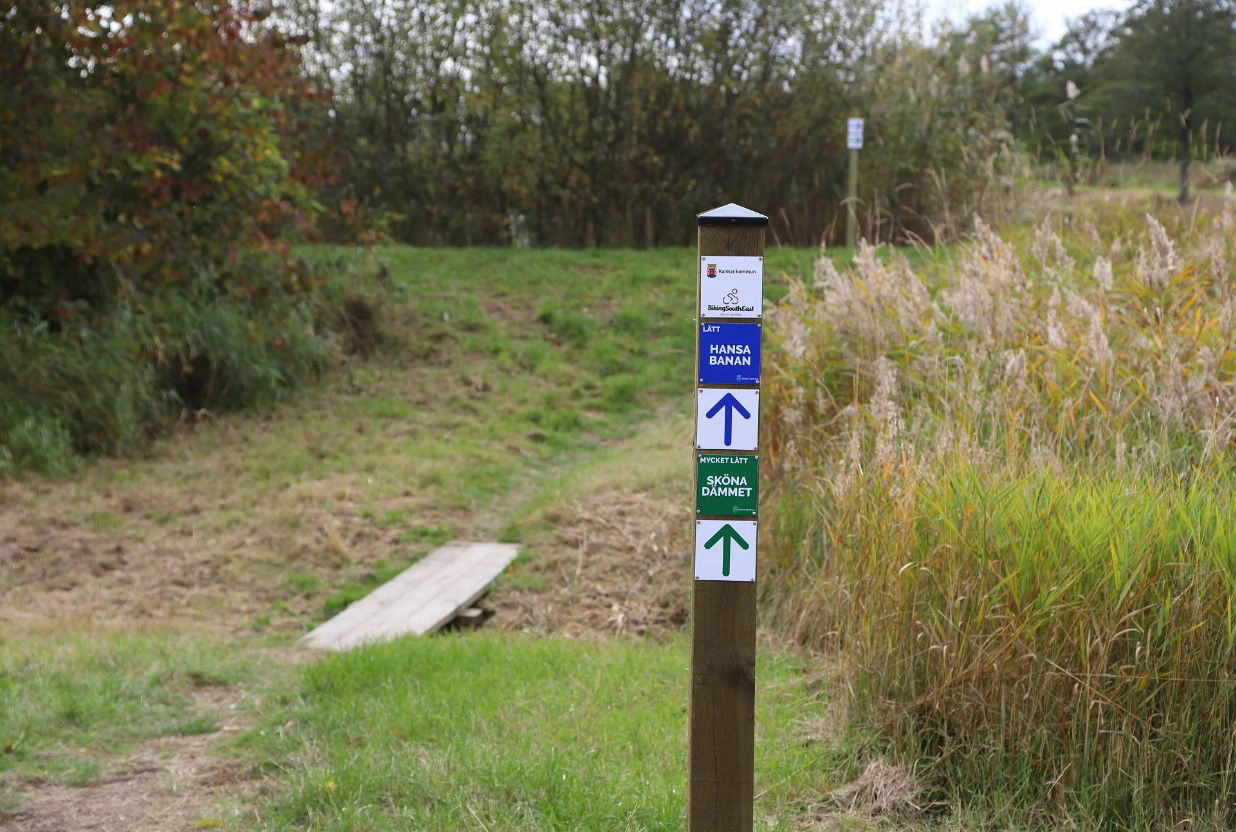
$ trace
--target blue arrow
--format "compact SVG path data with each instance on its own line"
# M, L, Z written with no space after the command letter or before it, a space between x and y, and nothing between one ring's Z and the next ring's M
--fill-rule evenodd
M724 408L724 445L729 446L732 440L732 432L733 412L737 411L743 419L750 419L750 414L732 393L726 393L705 415L709 420Z
M721 542L723 555L722 564L722 575L727 578L730 574L731 542L737 543L744 550L750 549L749 545L733 527L727 523L720 528L713 537L705 543L705 550L711 549L716 543Z

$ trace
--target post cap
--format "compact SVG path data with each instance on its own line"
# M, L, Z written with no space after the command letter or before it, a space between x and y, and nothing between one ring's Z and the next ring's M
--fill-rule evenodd
M697 224L702 226L707 225L766 227L768 223L767 216L756 212L733 203L730 203L711 210L697 214Z

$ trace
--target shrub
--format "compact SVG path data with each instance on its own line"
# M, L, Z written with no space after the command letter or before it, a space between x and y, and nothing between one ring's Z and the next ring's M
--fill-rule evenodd
M7 389L0 398L0 476L23 470L31 470L45 474L60 475L68 473L75 466L71 435L62 420L45 410L21 405L7 395Z
M218 410L274 402L321 370L330 356L336 330L355 348L369 347L378 328L372 305L293 254L290 243L319 213L310 193L322 180L322 151L300 128L319 100L303 82L294 41L269 23L270 5L246 0L164 2L133 0L109 3L71 2L6 4L0 23L0 190L0 470L65 471L76 454L131 452L177 410Z
M0 414L0 446L5 447L14 467L28 467L49 472L64 472L67 460L77 453L125 453L136 449L146 438L150 425L164 409L168 400L156 390L153 368L141 361L136 333L119 317L96 328L83 323L55 330L44 323L0 318L6 336L0 339L0 401L9 403Z
M0 304L50 318L78 299L96 307L132 287L187 286L198 278L197 269L207 263L220 285L249 292L245 258L255 250L281 262L273 289L295 292L303 288L283 238L309 221L316 210L305 184L317 178L310 163L318 157L299 146L292 104L310 95L299 77L297 55L284 35L264 23L265 5L236 0L221 3L126 0L106 4L76 0L64 3L9 3L0 17L0 74L5 90L0 107Z
M275 296L261 303L234 296L217 296L211 288L215 280L204 270L200 284L185 290L161 293L151 300L134 320L141 333L141 341L158 369L161 384L175 392L179 403L188 408L232 409L270 403L319 373L326 365L330 352L330 332L316 328L308 297Z
M0 475L28 469L53 474L70 471L79 455L120 454L135 452L172 418L183 411L221 411L270 404L284 398L324 370L343 340L356 336L347 326L349 312L341 306L356 296L372 300L369 333L380 333L383 284L365 260L333 260L313 267L335 271L310 280L318 289L293 295L274 294L262 300L217 292L211 270L203 268L196 284L132 296L104 312L92 312L79 303L61 326L9 313L0 316ZM258 282L256 263L250 279Z

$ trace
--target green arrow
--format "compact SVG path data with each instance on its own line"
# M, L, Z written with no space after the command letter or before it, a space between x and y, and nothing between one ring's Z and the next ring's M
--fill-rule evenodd
M735 542L744 550L748 549L749 545L742 537L730 524L726 523L705 544L705 549L711 549L718 541L722 541L722 575L728 577L730 570L731 541Z

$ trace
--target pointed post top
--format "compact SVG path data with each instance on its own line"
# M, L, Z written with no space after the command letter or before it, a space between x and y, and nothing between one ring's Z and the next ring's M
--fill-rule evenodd
M697 224L702 226L707 225L766 227L769 219L764 215L733 203L728 204L697 214Z

